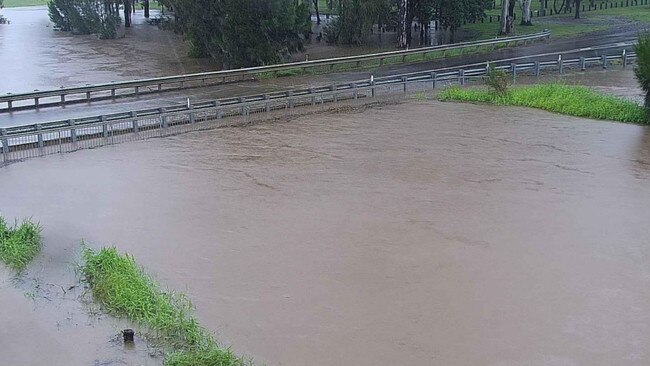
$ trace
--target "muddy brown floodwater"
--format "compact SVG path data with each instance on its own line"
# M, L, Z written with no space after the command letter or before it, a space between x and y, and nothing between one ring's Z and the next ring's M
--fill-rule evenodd
M573 118L527 109L412 101L355 113L305 116L289 122L220 129L30 160L0 169L0 203L5 217L33 216L43 223L48 266L43 266L41 277L73 259L77 240L84 238L90 246L112 245L129 252L164 284L188 294L195 304L200 321L237 352L269 365L563 365L646 365L650 363L650 227L646 222L650 192L650 130L646 127ZM5 312L12 301L0 296L2 324L9 318L29 328L30 314ZM44 335L31 332L22 342L36 345Z

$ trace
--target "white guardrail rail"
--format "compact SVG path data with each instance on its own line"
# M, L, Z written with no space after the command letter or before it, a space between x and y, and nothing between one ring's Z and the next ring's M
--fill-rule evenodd
M490 46L495 48L500 45L507 47L512 44L526 43L549 38L551 32L546 30L539 33L526 35L444 45L353 56L290 63L220 71L208 72L121 82L115 82L82 86L22 93L9 93L5 95L0 95L0 112L8 112L19 109L30 109L48 106L63 105L71 103L78 103L151 93L203 86L237 80L241 80L265 73L271 73L295 69L305 70L317 67L328 67L332 70L335 65L352 64L356 67L360 67L362 63L379 60L379 66L383 65L386 59L399 58L404 62L407 56L418 55L424 60L429 53L459 50L462 55L463 50Z

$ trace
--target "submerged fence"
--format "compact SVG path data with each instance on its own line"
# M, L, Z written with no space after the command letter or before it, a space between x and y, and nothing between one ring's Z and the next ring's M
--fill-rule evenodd
M184 106L113 114L75 120L68 120L0 129L1 155L0 165L35 157L109 145L225 126L241 125L305 114L348 106L352 107L395 99L408 93L430 91L442 85L456 84L461 85L480 78L487 73L487 64L475 65L394 76L354 83L324 86L297 92L292 91L277 93L273 99L268 95L248 99L240 98L238 103L224 104L219 101L213 101ZM506 71L515 78L520 75L538 76L543 73L554 72L562 73L567 69L608 68L615 64L625 67L636 59L636 54L624 52L615 54L567 59L558 54L556 60L516 62L494 61L495 68Z

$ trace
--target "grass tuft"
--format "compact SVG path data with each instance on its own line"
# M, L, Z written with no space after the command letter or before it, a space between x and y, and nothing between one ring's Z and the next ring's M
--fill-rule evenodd
M229 349L220 348L209 333L199 325L193 314L193 305L183 294L178 294L163 290L135 261L133 257L127 254L121 254L114 248L106 248L96 251L84 246L83 251L84 264L81 269L85 280L88 284L94 297L111 315L128 318L151 331L151 338L176 351L170 354L164 365L191 365L238 366L245 364L244 360L234 355Z
M540 84L513 88L504 95L498 95L491 91L483 89L452 87L443 90L438 97L441 101L451 101L474 102L501 105L524 106L573 116L604 120L610 120L630 123L645 124L649 122L646 118L644 108L635 102L600 93L585 87L551 83L552 84Z
M23 270L27 265L40 251L42 246L41 237L41 229L39 225L34 223L29 220L25 220L19 225L13 227L9 227L4 219L0 216L0 260L12 268L19 271Z

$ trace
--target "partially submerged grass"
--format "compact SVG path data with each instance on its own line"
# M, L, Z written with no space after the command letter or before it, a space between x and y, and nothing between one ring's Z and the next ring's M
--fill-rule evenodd
M17 224L12 227L8 226L4 218L0 217L0 260L12 268L19 271L23 270L32 259L40 252L42 244L41 239L41 229L39 225L34 223L29 220L25 220L19 225Z
M147 329L151 338L162 346L173 350L164 364L173 366L192 365L239 366L245 364L244 360L234 355L229 349L220 348L209 333L199 325L193 314L193 307L189 300L183 295L164 290L136 263L133 257L127 254L121 254L114 248L106 248L96 251L84 246L82 272L85 280L88 284L94 297L110 315L128 318Z
M594 91L586 87L560 84L539 84L535 85L511 88L505 95L499 95L489 90L484 89L451 87L444 90L437 96L441 101L457 101L531 107L573 116L641 124L648 124L643 107L634 102Z

